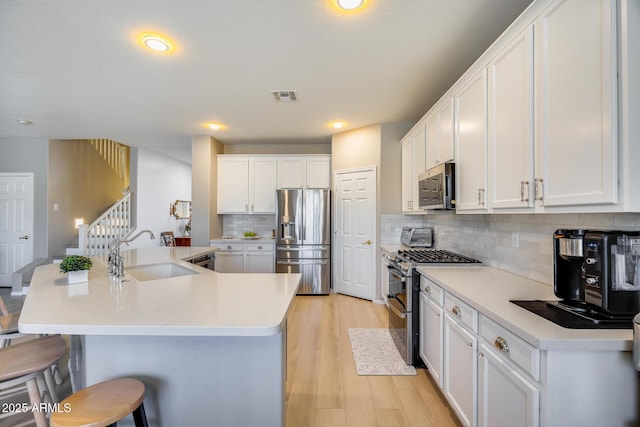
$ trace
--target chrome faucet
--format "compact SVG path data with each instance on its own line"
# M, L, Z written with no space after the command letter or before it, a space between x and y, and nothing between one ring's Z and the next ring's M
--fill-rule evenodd
M135 240L142 235L142 234L147 233L150 235L150 239L152 240L156 238L155 237L151 230L146 229L144 230L143 230L138 233L131 238L127 240L122 240L118 242L122 243L126 243L127 244Z
M120 255L120 245L123 243L127 244L135 240L144 233L148 233L150 235L150 239L155 239L154 234L150 230L146 229L141 231L129 239L123 240L117 238L112 241L108 257L108 267L110 276L114 276L118 278L124 278L124 257Z

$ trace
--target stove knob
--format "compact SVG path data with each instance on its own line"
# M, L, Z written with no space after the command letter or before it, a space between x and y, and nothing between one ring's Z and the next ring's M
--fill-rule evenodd
M598 282L598 278L594 277L590 277L586 278L586 284L591 285L596 285Z
M595 258L586 258L585 260L586 264L591 265L595 264L597 263L597 259Z

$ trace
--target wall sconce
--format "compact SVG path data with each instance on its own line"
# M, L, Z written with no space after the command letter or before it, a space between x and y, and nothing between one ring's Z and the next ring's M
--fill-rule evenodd
M83 218L78 217L74 218L74 227L75 229L79 229L81 225L84 225L84 218Z

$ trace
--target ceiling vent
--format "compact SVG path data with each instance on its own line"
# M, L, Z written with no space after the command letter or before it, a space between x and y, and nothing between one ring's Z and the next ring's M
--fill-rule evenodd
M274 97L277 102L292 102L297 100L296 90L275 90L273 91L272 92Z

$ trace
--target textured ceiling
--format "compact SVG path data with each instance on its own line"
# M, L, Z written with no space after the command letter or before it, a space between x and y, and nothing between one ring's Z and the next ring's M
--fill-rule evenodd
M332 120L345 120L350 128L388 122L415 122L531 2L527 0L370 0L366 9L358 15L339 14L328 0L31 0L11 1L0 1L0 137L42 137L62 139L110 138L132 146L187 148L192 135L212 135L224 143L259 142L329 142L333 130L326 125ZM135 35L144 30L154 30L171 36L178 47L175 54L163 56L142 50ZM271 90L296 89L297 103L275 103ZM206 121L221 121L227 128L216 133L203 126ZM33 121L31 126L18 125L18 119Z

